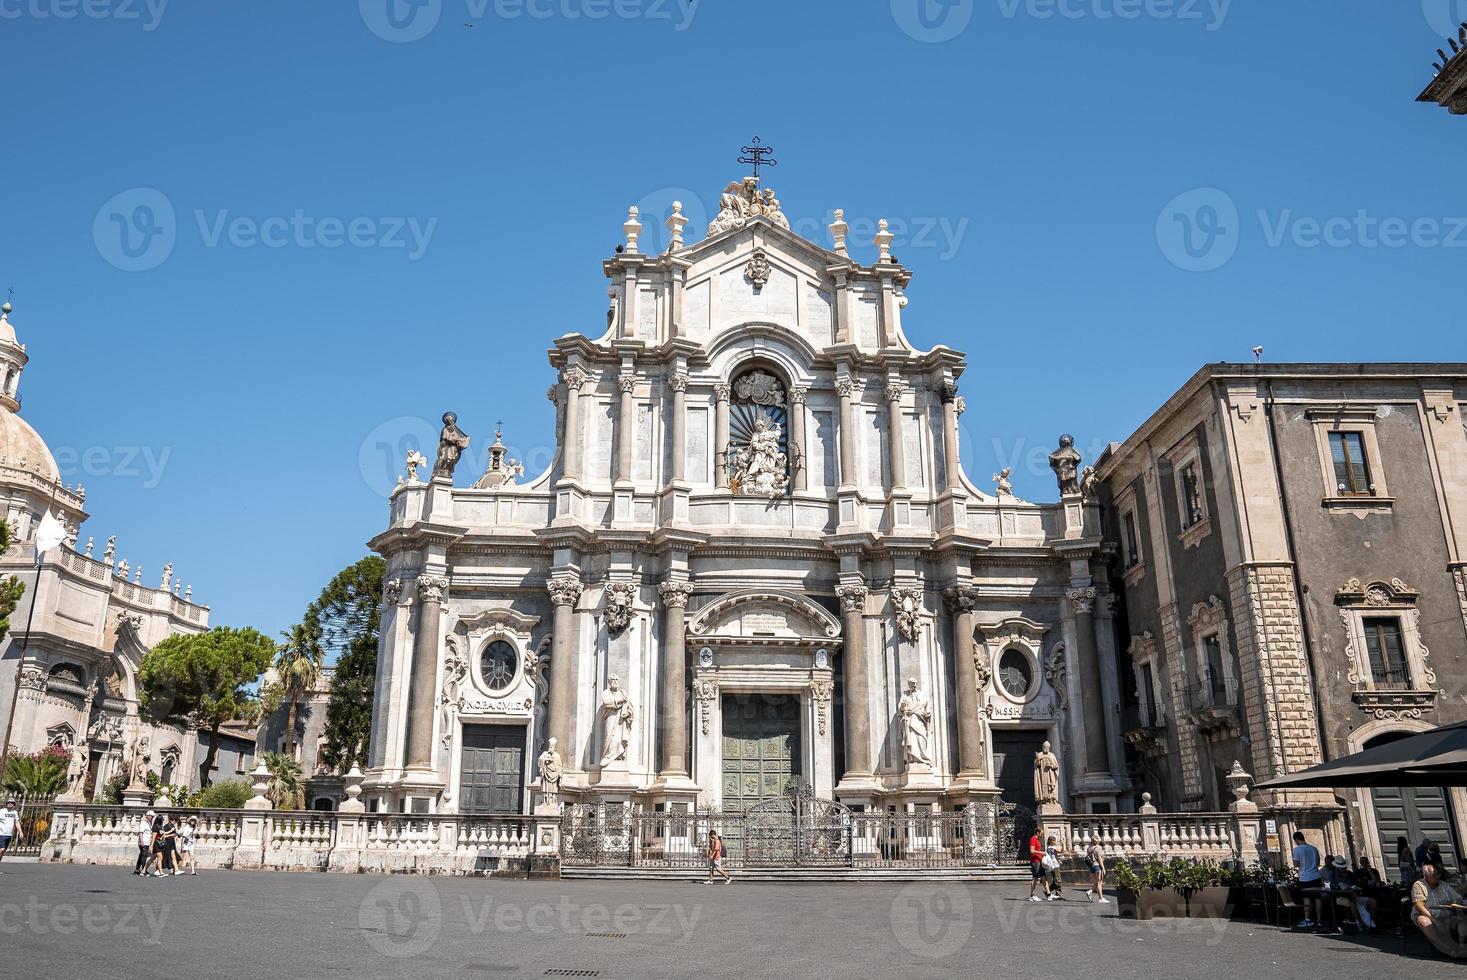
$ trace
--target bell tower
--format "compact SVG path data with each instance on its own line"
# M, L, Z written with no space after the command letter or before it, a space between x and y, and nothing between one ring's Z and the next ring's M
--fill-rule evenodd
M24 345L18 342L14 328L8 319L14 307L8 300L0 305L0 405L12 412L18 412L20 405L18 387L21 375L28 361L28 356Z

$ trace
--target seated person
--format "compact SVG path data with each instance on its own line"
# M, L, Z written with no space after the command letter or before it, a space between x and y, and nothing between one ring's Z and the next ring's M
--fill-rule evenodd
M1450 907L1461 903L1462 896L1458 889L1445 881L1437 865L1429 862L1422 867L1422 879L1413 884L1411 890L1412 909L1411 914L1413 921L1438 950L1456 959L1467 958L1467 924L1461 912Z
M1361 857L1354 873L1356 886L1363 888L1378 888L1384 886L1384 880L1380 872L1374 868L1368 857Z
M1343 921L1353 924L1357 927L1372 930L1377 928L1374 916L1376 900L1362 893L1356 873L1350 870L1348 859L1343 856L1334 856L1326 867L1326 880L1330 888L1342 893L1334 897L1337 909L1343 910Z

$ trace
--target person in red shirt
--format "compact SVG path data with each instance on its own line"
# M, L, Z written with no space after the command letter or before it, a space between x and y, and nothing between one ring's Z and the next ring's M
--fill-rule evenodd
M1045 852L1040 828L1036 827L1028 845L1032 876L1028 900L1032 902L1039 902L1048 899L1050 895L1050 888L1047 874L1043 864ZM1043 900L1035 894L1035 888L1042 883L1045 896Z
M716 831L710 831L707 853L708 865L708 876L704 884L711 884L715 872L722 876L725 883L731 883L731 878L723 867L726 851L722 840Z

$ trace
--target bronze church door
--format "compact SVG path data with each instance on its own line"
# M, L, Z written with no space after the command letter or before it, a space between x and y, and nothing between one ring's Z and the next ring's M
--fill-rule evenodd
M802 775L801 758L800 699L793 695L742 694L722 697L722 808L726 811L743 810L763 800L782 796Z
M521 813L523 796L525 731L523 726L477 725L464 725L460 783L461 811L467 813Z

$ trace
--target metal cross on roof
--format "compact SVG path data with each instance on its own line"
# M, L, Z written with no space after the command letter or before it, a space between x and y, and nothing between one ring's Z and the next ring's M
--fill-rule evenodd
M761 139L757 136L752 139L752 144L741 148L742 155L736 161L741 164L751 164L753 168L753 176L758 179L760 166L776 166L779 162L771 157L775 148L762 145Z

